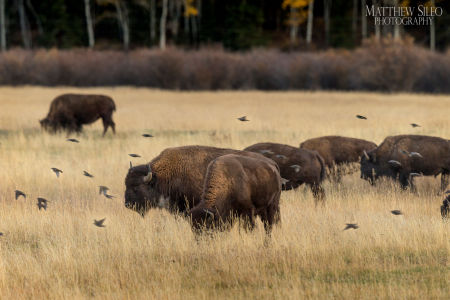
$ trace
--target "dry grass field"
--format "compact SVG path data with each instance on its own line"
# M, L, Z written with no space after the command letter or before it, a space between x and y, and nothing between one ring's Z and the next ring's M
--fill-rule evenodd
M417 180L418 194L401 191L394 183L384 182L374 187L359 178L359 172L346 176L340 186L326 182L327 206L315 208L311 192L303 187L282 194L281 203L282 224L274 229L270 245L264 247L264 231L260 222L254 232L247 233L235 227L230 231L195 240L187 221L161 210L152 210L144 219L123 206L124 180L131 159L134 165L148 162L166 147L199 144L241 149L256 142L271 141L297 145L306 138L335 134L363 138L379 143L388 135L417 133L450 138L450 96L397 95L354 93L290 92L171 92L131 88L113 88L91 89L17 87L0 89L0 232L5 233L0 238L0 299L77 299L88 298L111 299L325 299L448 299L450 295L450 223L442 221L438 210L444 196L438 196L439 178L422 178ZM118 133L101 138L101 122L86 127L77 144L66 142L66 134L52 135L41 132L38 121L46 115L50 102L55 96L65 92L106 93L117 102L115 117ZM108 185L115 198L107 199L98 194L98 185ZM38 211L36 197L44 197L50 201L48 211ZM27 192L27 199L14 200L15 188ZM105 217L106 228L94 227L93 220ZM360 229L344 231L345 223L359 223ZM50 167L61 168L64 172L58 180ZM251 122L238 122L236 118L246 114ZM405 215L395 216L389 212L399 208ZM82 175L83 169L96 176L90 179ZM139 153L143 158L130 158L128 153ZM356 113L367 116L368 120L357 120ZM141 133L151 133L156 137L144 139ZM413 122L423 125L414 129L408 125Z

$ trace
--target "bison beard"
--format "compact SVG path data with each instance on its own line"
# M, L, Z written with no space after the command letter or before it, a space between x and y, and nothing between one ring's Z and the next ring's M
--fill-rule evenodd
M64 94L55 98L51 103L48 115L45 119L40 120L41 127L45 130L54 133L61 130L65 130L69 133L73 132L80 133L82 130L82 125L92 123L101 118L103 122L104 129L103 134L104 136L109 126L115 134L115 124L112 119L112 114L116 109L114 101L110 97L101 95L90 95L68 94Z
M220 157L211 162L208 167L201 202L190 211L193 232L199 233L204 229L217 229L221 230L231 227L236 216L244 219L245 228L252 230L255 225L255 217L259 216L264 225L267 234L270 235L273 225L280 221L279 201L281 190L281 180L278 166L271 160L264 158L245 157L240 155L231 154Z

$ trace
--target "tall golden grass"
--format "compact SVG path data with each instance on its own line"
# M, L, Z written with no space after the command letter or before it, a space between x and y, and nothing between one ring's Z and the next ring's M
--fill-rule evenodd
M402 94L396 95L357 93L173 92L131 88L87 89L18 87L0 89L0 231L4 233L0 238L0 299L59 299L93 298L108 299L271 299L275 298L314 299L334 298L341 299L448 299L450 292L449 266L450 244L449 224L442 221L438 210L443 196L438 196L439 180L434 178L418 179L418 194L401 191L396 184L386 181L373 188L356 174L347 175L339 186L326 182L327 202L325 207L315 208L311 193L305 188L283 193L281 200L282 225L275 228L269 245L264 247L264 231L260 222L254 232L247 233L235 227L230 231L195 240L187 221L161 210L151 211L144 219L123 206L124 180L130 160L136 165L150 160L166 147L199 144L241 149L256 142L271 141L297 145L306 138L335 134L363 138L379 143L388 135L417 133L450 138L450 97ZM116 121L118 133L101 138L101 122L85 128L78 144L66 142L66 134L50 135L40 131L38 120L46 115L50 102L55 96L64 92L103 93L112 96L117 104ZM98 195L98 185L110 186L114 199L107 199ZM38 211L35 197L44 197L50 201L48 211ZM27 192L27 199L14 200L15 188ZM105 228L94 227L93 220L106 217ZM360 229L343 231L345 223L359 223ZM50 167L61 168L64 172L58 180ZM401 209L405 215L395 216L389 213L393 209ZM246 114L251 121L243 123L235 119ZM81 175L84 169L96 176L91 179ZM368 116L368 121L355 119L356 113ZM129 158L128 153L141 153L142 158ZM413 129L408 125L414 121L423 127ZM141 133L151 133L156 137L144 139Z

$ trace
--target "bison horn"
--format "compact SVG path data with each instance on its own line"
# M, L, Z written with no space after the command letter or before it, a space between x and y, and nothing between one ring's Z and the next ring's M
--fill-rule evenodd
M370 158L366 151L364 149L363 153L366 159L369 160Z
M145 177L144 175L143 182L145 183L149 183L151 181L152 177L152 171L149 165L149 171L147 175Z
M131 160L130 163L130 169L133 167L132 164Z

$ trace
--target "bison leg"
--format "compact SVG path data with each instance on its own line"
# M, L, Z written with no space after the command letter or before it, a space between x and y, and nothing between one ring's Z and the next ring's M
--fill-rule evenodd
M103 137L106 134L108 127L111 127L112 130L115 135L115 124L112 118L111 114L103 116L102 115L103 127L104 125Z
M325 192L323 188L320 184L314 183L309 185L315 199L315 206L316 204L316 207L320 200L323 206L325 203Z
M441 192L444 192L449 184L450 174L450 173L444 172L441 175Z

